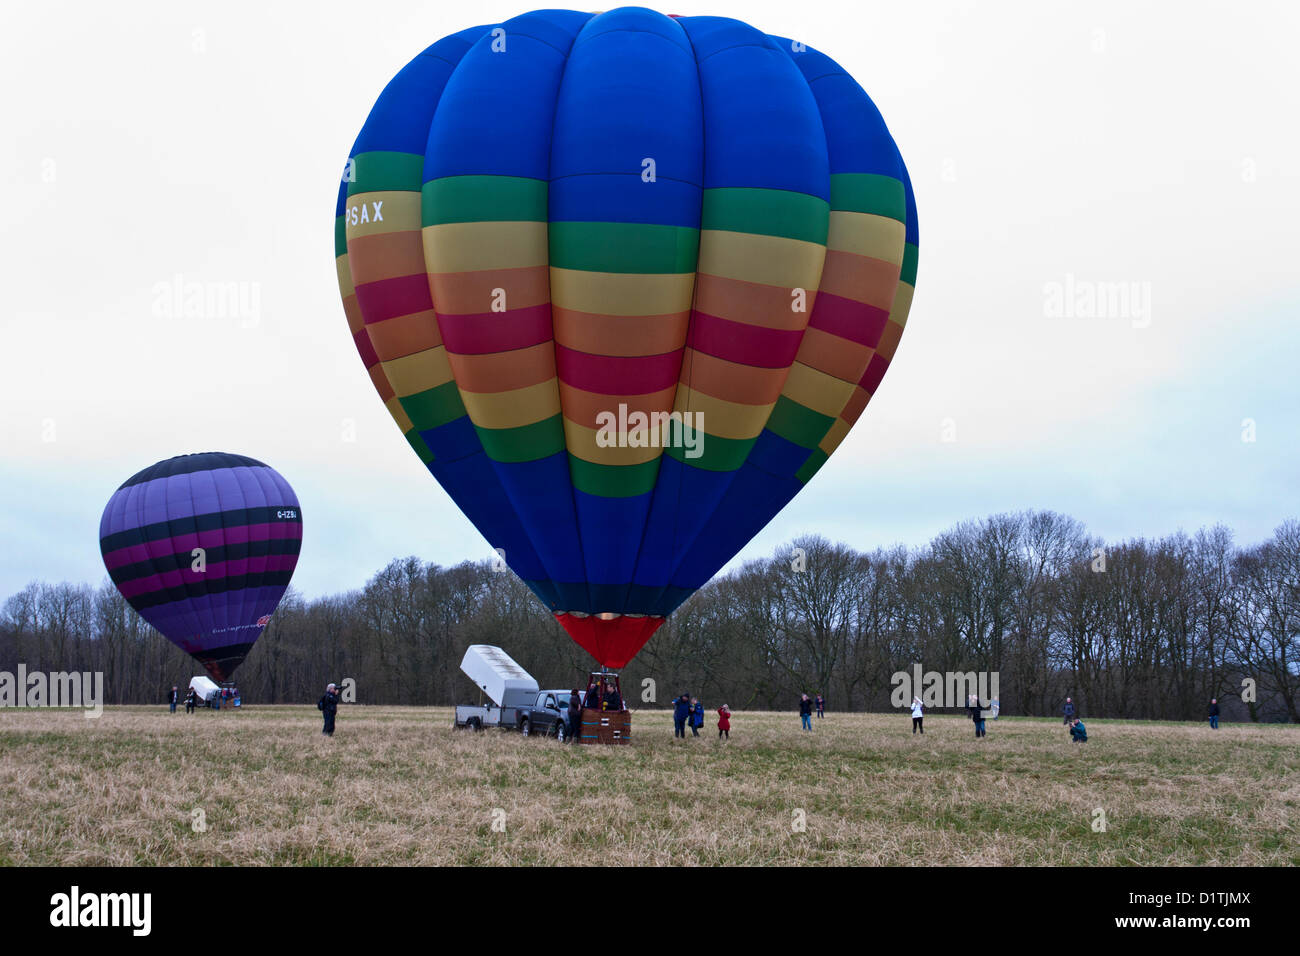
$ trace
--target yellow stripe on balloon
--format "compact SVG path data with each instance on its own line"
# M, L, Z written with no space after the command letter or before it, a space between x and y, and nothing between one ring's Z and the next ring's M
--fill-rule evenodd
M692 419L695 427L710 435L722 438L737 439L750 439L756 437L769 419L774 403L763 405L752 405L728 401L695 390L684 384L679 383L674 410L680 412L689 412L698 417Z
M879 259L901 267L903 259L905 239L905 224L896 220L871 214L841 211L831 211L827 245L828 249Z
M819 287L826 248L819 244L782 237L714 230L701 230L697 272L742 281L792 289L799 288L815 290Z
M449 382L453 378L445 347L440 345L411 355L379 363L397 397L407 397Z
M856 383L846 382L796 361L792 366L782 394L795 402L829 417L836 417L852 396Z
M818 445L819 449L828 456L834 452L848 434L852 426L842 418L837 417L829 430Z
M554 416L561 411L557 380L553 377L547 381L517 389L493 393L475 392L460 389L460 395L472 422L479 427L490 428L514 428L532 424Z
M466 272L503 269L523 269L546 265L549 260L547 226L546 222L506 222L490 221L441 224L425 227L423 231L426 268L429 274Z
M662 436L653 436L642 430L636 432L637 436L645 435L647 441L654 440L657 444L650 447L631 447L625 444L621 446L601 447L597 442L598 430L581 425L565 417L563 421L567 448L571 454L588 462L604 465L637 465L656 459L663 453ZM617 422L614 428L605 434L617 436ZM625 442L633 433L629 432L621 439Z
M415 426L402 406L399 399L395 397L385 402L385 406L396 422L403 433L409 432Z
M341 295L344 300L355 293L349 261L348 253L336 257L336 272ZM352 329L353 333L359 329Z
M889 320L897 324L901 327L905 327L914 296L914 287L908 283L900 282L897 288L893 305L890 311Z
M620 316L663 315L681 312L690 308L694 288L695 274L635 274L601 273L551 267L551 300L554 307L599 315Z
M368 193L360 193L348 198L348 205L344 212L345 234L348 243L357 238L403 231L419 231L421 224L421 196L420 192L398 191L381 191Z

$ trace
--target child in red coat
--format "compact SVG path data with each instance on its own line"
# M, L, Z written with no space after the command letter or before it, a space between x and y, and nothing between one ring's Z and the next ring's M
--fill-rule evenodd
M728 706L724 704L717 712L719 716L718 724L719 734L719 739L725 738L729 739L730 718L731 713Z

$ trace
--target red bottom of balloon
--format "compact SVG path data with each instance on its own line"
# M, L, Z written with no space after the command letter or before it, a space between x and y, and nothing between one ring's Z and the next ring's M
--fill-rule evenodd
M620 615L607 619L596 616L577 616L567 613L556 613L556 618L576 643L585 649L604 667L612 669L622 668L630 661L664 622L663 617L635 617Z

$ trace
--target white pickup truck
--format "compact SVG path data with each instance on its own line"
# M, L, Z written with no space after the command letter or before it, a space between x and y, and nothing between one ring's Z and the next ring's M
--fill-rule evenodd
M460 667L491 702L474 705L460 705L455 708L454 727L478 730L493 726L519 731L525 735L541 734L565 740L568 736L567 711L570 690L541 690L536 680L500 648L492 645L472 645L467 650Z

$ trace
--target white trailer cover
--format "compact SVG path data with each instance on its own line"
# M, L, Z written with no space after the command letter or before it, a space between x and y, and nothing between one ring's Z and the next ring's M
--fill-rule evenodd
M197 698L203 701L209 701L215 697L220 691L219 686L209 678L205 676L194 676L190 682L189 687L194 690Z
M500 648L492 645L471 645L467 649L460 667L487 696L499 706L506 707L527 705L533 703L539 690L538 682Z

